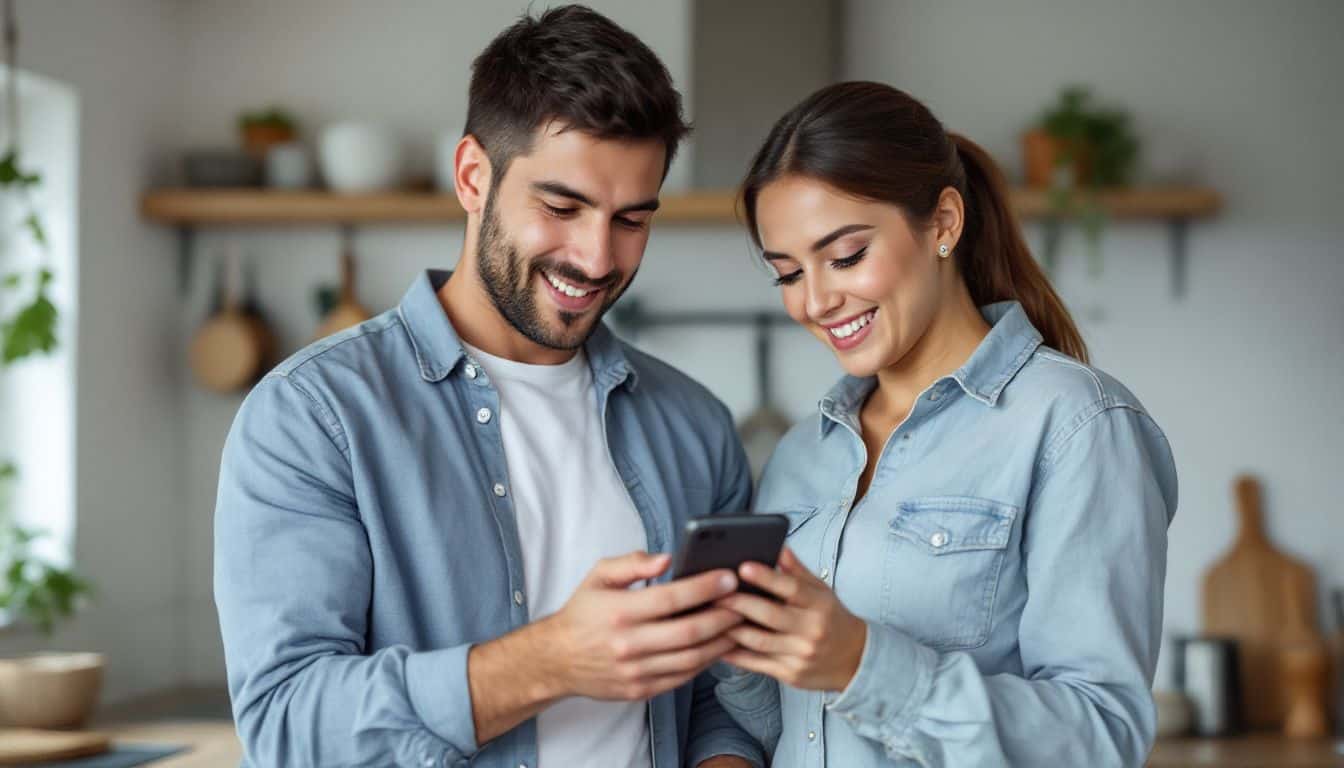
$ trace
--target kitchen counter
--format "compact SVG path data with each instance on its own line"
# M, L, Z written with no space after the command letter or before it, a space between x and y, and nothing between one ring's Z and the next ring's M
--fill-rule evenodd
M1200 766L1218 766L1222 768L1344 768L1344 739L1311 741L1291 740L1276 734L1254 734L1241 737L1218 739L1183 738L1159 740L1149 760L1148 768L1194 768Z
M241 760L241 749L230 714L227 694L223 689L198 688L175 690L116 705L99 713L91 727L111 733L118 741L184 745L187 751L149 764L151 768L213 768L217 766L236 767ZM1159 740L1148 762L1148 768L1198 768L1204 766L1218 766L1222 768L1344 768L1344 740L1298 741L1268 733L1221 739L1180 738Z
M147 768L236 768L242 759L242 749L231 720L185 720L103 726L103 730L112 736L116 745L140 743L160 745L178 745L186 747L185 751L149 763Z

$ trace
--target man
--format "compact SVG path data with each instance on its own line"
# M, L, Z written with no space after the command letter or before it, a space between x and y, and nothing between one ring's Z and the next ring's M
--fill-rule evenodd
M467 126L456 153L456 190L468 218L458 271L421 274L396 309L305 349L271 372L246 398L224 448L216 520L215 585L236 722L251 765L600 766L748 766L763 762L758 748L717 705L705 669L734 645L724 633L741 618L708 604L737 587L727 570L668 582L668 553L686 517L745 509L751 489L747 465L725 407L684 375L620 342L598 321L632 281L642 258L662 181L685 131L679 98L662 63L637 38L591 10L570 6L519 21L492 42L474 63Z

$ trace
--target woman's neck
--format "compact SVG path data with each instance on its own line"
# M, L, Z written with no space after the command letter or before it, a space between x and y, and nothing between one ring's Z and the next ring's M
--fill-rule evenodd
M945 302L926 332L899 361L877 372L878 385L865 406L875 422L899 423L910 410L919 394L934 382L961 367L971 356L991 329L963 287L954 301Z

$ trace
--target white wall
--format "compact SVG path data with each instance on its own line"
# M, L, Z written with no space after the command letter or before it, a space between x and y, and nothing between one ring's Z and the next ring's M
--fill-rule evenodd
M1200 180L1226 195L1226 211L1218 220L1191 228L1189 295L1180 301L1168 297L1166 233L1156 225L1115 225L1105 237L1105 275L1093 282L1084 275L1082 245L1074 238L1058 283L1078 315L1097 364L1130 385L1164 427L1175 450L1181 486L1180 510L1170 532L1167 632L1197 630L1202 571L1231 544L1235 519L1229 487L1235 473L1248 470L1262 477L1270 535L1282 548L1315 566L1323 586L1344 587L1344 474L1344 404L1339 398L1344 370L1344 226L1338 185L1344 169L1338 144L1344 113L1338 77L1344 70L1344 51L1336 44L1344 22L1344 6L1334 2L1079 3L1036 0L990 4L959 0L935 3L850 0L847 77L888 81L924 100L948 127L977 139L1016 172L1020 169L1017 135L1064 83L1089 82L1103 99L1119 101L1133 112L1148 156L1164 167L1193 166Z
M74 0L22 0L17 9L21 38L21 67L73 87L79 103L79 252L76 378L76 565L101 592L94 605L49 641L22 630L0 636L0 653L43 647L100 650L109 656L106 694L118 697L171 684L179 678L181 589L186 563L179 552L185 536L184 491L177 460L184 436L180 428L182 366L177 353L181 308L175 285L173 233L141 222L137 199L175 155L180 103L180 4L169 0L124 0L115 4Z

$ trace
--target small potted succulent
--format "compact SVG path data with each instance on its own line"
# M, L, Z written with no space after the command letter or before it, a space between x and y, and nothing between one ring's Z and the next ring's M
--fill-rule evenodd
M101 687L104 658L98 653L47 652L0 659L0 723L33 728L67 728L80 726L96 706ZM0 464L0 617L30 625L50 637L57 621L71 617L91 590L90 585L71 571L40 557L33 546L44 534L14 523L8 501L10 489L18 474L13 463Z
M1100 272L1099 240L1106 221L1104 212L1091 194L1077 195L1076 190L1085 188L1094 192L1100 188L1125 186L1131 182L1139 153L1139 142L1132 129L1129 114L1123 110L1095 105L1089 87L1074 84L1062 89L1055 104L1047 108L1022 138L1027 186L1050 189L1051 206L1057 219L1077 219L1089 241L1093 274ZM1044 257L1048 269L1053 266L1058 245L1058 231L1054 228L1047 236Z
M297 123L289 113L276 107L266 109L246 112L239 117L238 126L243 145L248 154L260 160L264 159L269 148L274 145L292 142L297 137Z

